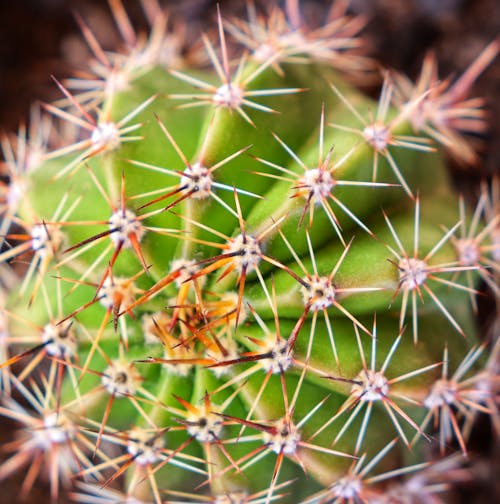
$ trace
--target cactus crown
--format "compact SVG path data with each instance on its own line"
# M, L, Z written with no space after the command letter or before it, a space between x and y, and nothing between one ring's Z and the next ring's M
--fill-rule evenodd
M497 429L497 343L487 358L474 328L477 278L482 277L498 300L498 187L484 187L473 214L452 192L440 150L444 149L468 163L477 157L467 136L486 127L480 101L466 96L470 84L498 53L498 40L486 48L468 72L454 82L437 80L434 60L427 57L418 83L387 70L377 104L362 95L348 81L375 76L375 64L361 52L361 19L348 15L347 2L335 1L323 27L309 28L293 0L263 16L249 3L248 20L224 20L218 6L216 36L201 36L206 57L183 46L183 26L170 31L167 14L152 0L141 0L152 29L146 38L135 33L120 1L109 1L125 46L120 53L105 52L83 19L82 32L93 54L89 78L55 82L63 96L57 103L42 105L47 115L34 115L33 132L3 137L2 146L10 183L4 185L1 266L2 279L8 284L16 264L27 264L21 284L2 290L0 357L1 414L21 426L8 448L13 453L0 467L0 480L25 469L22 493L27 494L37 478L49 478L52 500L58 500L61 487L71 488L71 500L87 503L212 502L216 503L323 502L401 502L404 495L434 496L448 485L446 470L460 466L476 413L489 413ZM425 461L426 445L436 439L442 462ZM230 50L243 45L243 55L233 60ZM461 453L445 459L456 445Z

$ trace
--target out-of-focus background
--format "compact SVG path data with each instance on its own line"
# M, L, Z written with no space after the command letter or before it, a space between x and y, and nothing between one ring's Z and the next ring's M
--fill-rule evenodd
M77 11L92 27L103 46L109 49L120 43L116 30L110 29L111 23L107 0L0 0L0 129L16 129L19 119L26 116L31 102L36 99L47 100L59 94L50 78L51 74L63 78L84 67L88 52L73 14ZM485 45L500 35L500 5L498 0L351 0L351 12L366 15L369 21L364 33L369 54L383 63L413 76L417 74L426 51L433 47L439 58L441 76L463 71ZM493 126L488 138L497 140L488 143L481 169L482 173L500 170L500 64L498 60L489 68L474 87L475 94L487 98ZM195 40L199 39L200 30L215 18L216 0L163 0L175 17L189 20L191 29L188 34ZM327 0L302 0L303 10L310 19L321 21L323 9L331 3ZM245 16L245 0L219 0L223 15L239 13ZM139 0L123 0L136 26L145 25ZM268 5L276 0L256 0L257 4Z
M35 100L48 101L61 96L49 75L62 79L84 68L89 54L73 13L78 12L92 28L97 38L105 49L114 49L121 40L113 26L107 0L0 0L0 131L16 131L20 120L28 118L30 105ZM418 74L425 53L432 48L438 56L440 76L462 73L486 45L500 35L500 0L351 0L351 13L366 15L368 23L364 33L368 55L412 77ZM474 84L473 96L485 97L490 116L491 129L485 137L478 166L471 167L458 166L450 160L450 170L457 185L472 201L482 178L500 171L500 57L495 61ZM483 434L490 429L480 424L474 437L474 452L482 455L471 462L471 482L452 495L450 502L477 503L500 501L500 455L500 447ZM210 0L163 1L169 7L174 18L187 20L190 27L188 36L195 42L204 28L215 20L217 2ZM17 502L21 475L0 483L0 504ZM303 10L312 22L320 22L329 1L302 0ZM136 27L146 26L139 0L122 0ZM238 14L245 16L245 0L219 0L223 16ZM46 488L38 483L29 497L29 503L49 503L50 498ZM0 425L0 438L11 437L13 426L3 421ZM480 323L485 326L491 311L485 299L480 316ZM255 0L258 5L270 5L270 0ZM377 96L378 88L368 88L367 92Z

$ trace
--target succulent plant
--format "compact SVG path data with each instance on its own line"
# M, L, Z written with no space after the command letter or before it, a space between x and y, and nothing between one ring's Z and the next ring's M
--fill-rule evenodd
M0 413L20 427L6 448L11 453L0 467L0 480L20 471L27 473L19 493L26 496L39 478L49 480L52 500L58 500L63 486L74 501L88 503L213 502L218 503L317 502L436 502L468 455L468 439L477 414L487 412L498 435L498 334L485 343L475 328L477 280L484 279L498 303L499 243L498 186L485 184L474 212L454 192L443 161L443 150L467 164L477 159L469 134L487 128L481 100L467 96L471 83L495 57L500 43L492 42L458 80L438 80L435 60L427 58L418 82L386 70L378 103L364 96L352 83L378 76L376 64L361 53L361 19L347 15L347 2L335 1L323 26L309 29L294 1L261 16L250 2L248 21L224 19L218 7L215 35L202 35L203 51L183 47L184 28L168 29L168 17L153 0L141 1L152 27L147 38L137 35L119 0L109 1L125 45L122 53L105 52L83 19L82 32L94 55L85 78L57 81L62 99L34 112L31 130L3 138L2 147L9 178L2 200L2 279ZM439 452L436 462L428 457L434 440Z

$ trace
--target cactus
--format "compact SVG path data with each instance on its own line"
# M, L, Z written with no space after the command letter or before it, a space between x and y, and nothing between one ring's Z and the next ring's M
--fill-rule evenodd
M309 29L293 0L262 17L250 2L248 21L224 19L218 7L215 35L202 35L203 52L183 48L183 27L170 32L166 13L151 0L141 2L152 26L148 38L137 36L119 0L110 3L125 45L122 53L105 52L83 19L79 23L93 55L87 79L55 80L62 98L34 112L30 131L4 137L2 144L9 180L3 198L0 386L2 397L0 414L21 427L6 447L10 453L0 467L0 480L20 471L26 472L20 492L25 497L37 480L48 480L53 502L69 489L69 500L86 503L155 502L269 503L402 502L402 498L438 499L468 455L468 440L477 413L488 413L498 435L498 342L483 343L476 326L478 280L483 279L498 302L498 187L485 184L474 212L454 192L443 161L444 151L468 164L477 158L468 134L482 132L486 126L481 100L466 97L472 82L498 54L498 40L488 46L464 75L453 82L437 80L434 59L427 58L418 82L385 70L379 100L373 103L351 83L377 76L375 63L360 52L362 20L348 16L346 2L334 2L324 27ZM434 441L440 453L433 462L427 452Z

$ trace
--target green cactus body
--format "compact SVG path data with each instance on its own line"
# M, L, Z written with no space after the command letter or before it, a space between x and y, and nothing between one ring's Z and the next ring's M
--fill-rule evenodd
M72 97L66 109L48 110L83 127L82 146L49 153L39 167L24 174L26 189L15 216L26 229L35 264L25 285L9 294L5 307L10 345L1 371L20 363L18 378L7 372L2 414L23 423L24 414L16 415L7 389L18 389L53 435L36 446L41 457L59 448L51 467L52 496L56 499L58 484L85 480L73 496L79 502L272 502L364 502L384 491L353 476L366 458L381 462L378 471L400 469L401 474L419 470L423 454L429 440L422 423L431 410L428 392L447 368L452 373L466 357L470 374L485 364L480 353L467 354L477 339L466 285L456 278L461 273L477 277L478 265L460 263L451 239L461 217L440 153L427 137L413 138L412 113L424 96L399 108L379 109L375 126L363 125L347 103L363 118L392 100L394 82L387 77L379 104L370 101L345 82L329 61L315 61L306 44L300 51L308 63L280 62L280 53L264 65L250 59L244 62L235 81L220 82L212 70L171 72L157 66L132 79L126 90L107 94L95 110L89 105L84 116ZM463 402L461 413L489 407L485 398ZM458 436L463 451L465 442L459 427L448 426L441 443ZM28 385L40 372L42 385ZM124 494L113 488L121 480ZM3 253L5 261L17 253Z

